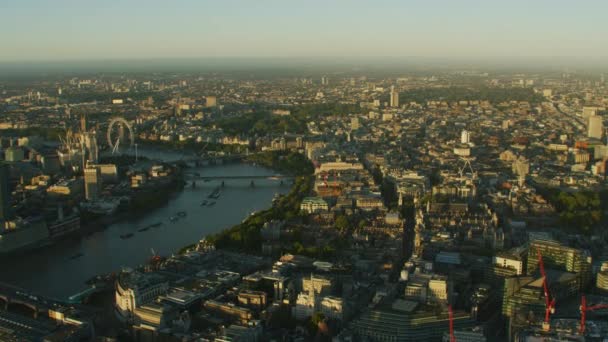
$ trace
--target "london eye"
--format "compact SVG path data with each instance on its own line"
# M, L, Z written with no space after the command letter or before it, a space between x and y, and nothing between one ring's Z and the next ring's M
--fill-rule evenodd
M120 148L125 146L129 148L129 149L133 147L134 143L134 135L132 127L128 121L121 117L113 117L109 122L107 132L107 142L113 154L117 152Z

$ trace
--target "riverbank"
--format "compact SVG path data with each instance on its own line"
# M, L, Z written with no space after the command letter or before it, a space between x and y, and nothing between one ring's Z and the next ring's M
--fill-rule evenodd
M124 267L135 267L147 263L154 254L169 256L176 253L183 246L198 241L205 236L218 233L225 229L238 224L251 213L264 210L271 206L272 199L289 192L290 187L287 183L281 185L280 180L264 179L256 180L256 186L251 188L249 179L232 179L227 181L221 192L221 196L212 207L199 205L214 189L221 185L221 181L198 182L196 188L187 186L166 196L167 200L152 209L135 214L127 212L119 221L109 225L104 229L92 232L82 237L66 239L48 247L21 255L17 258L1 258L0 269L3 269L3 281L43 295L55 298L66 298L85 289L85 282L95 276L119 271ZM198 172L202 176L216 177L223 176L260 176L272 174L273 170L247 163L193 167L187 171ZM170 218L183 211L188 213L186 217L181 217L175 222L171 222ZM160 226L139 232L141 228L149 227L162 221ZM165 160L174 160L180 158L168 153ZM129 238L123 240L120 236L134 234Z
M290 220L299 216L301 200L311 192L314 180L313 174L314 170L311 162L304 156L298 153L278 152L274 151L255 155L248 160L295 177L293 185L289 193L278 200L272 207L255 213L246 218L243 222L219 233L207 236L205 239L219 249L224 249L255 254L261 254L262 246L261 230L265 222L273 220ZM192 245L181 248L180 253L188 250Z
M111 215L105 215L83 212L81 216L81 234L87 235L97 231L105 229L107 226L138 215L142 215L151 210L159 207L166 203L171 195L178 191L183 190L185 184L183 178L183 170L173 167L171 176L167 180L158 182L151 186L139 189L133 193L131 198L126 206L120 206L117 212Z

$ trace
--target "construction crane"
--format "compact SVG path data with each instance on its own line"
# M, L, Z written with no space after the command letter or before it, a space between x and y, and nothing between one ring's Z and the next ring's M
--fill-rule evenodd
M450 304L448 304L449 325L449 341L452 342L456 342L456 340L454 334L453 317L453 313L452 308Z
M581 299L581 307L580 305L581 317L579 331L580 335L584 335L586 326L586 312L588 311L592 311L602 309L608 309L608 304L600 304L591 306L587 306L586 299L587 298L583 295Z
M548 289L547 278L545 271L542 255L540 249L537 249L538 258L539 266L540 271L543 278L543 287L545 303L545 316L544 321L541 328L545 331L550 331L550 315L555 312L555 297L551 301Z

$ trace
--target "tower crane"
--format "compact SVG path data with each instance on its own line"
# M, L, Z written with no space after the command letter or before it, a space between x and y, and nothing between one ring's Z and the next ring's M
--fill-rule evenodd
M454 335L453 316L452 306L449 303L448 305L449 324L449 341L452 342L456 342L455 335Z
M548 288L547 279L541 252L539 248L537 251L538 259L540 271L543 278L543 287L545 303L545 316L544 321L541 328L545 331L550 331L550 315L555 312L555 302L556 304L555 298L551 299Z
M580 335L584 335L586 326L586 312L588 311L592 311L602 309L608 309L608 304L601 304L589 306L587 306L586 297L583 295L581 299L581 307L580 305L581 317L579 331Z

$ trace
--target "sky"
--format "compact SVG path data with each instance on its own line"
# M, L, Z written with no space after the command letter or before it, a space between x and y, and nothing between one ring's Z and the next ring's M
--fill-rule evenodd
M310 0L0 0L0 61L39 61L227 57L320 57L341 58L364 57L424 57L447 58L561 57L601 59L608 57L608 0Z

